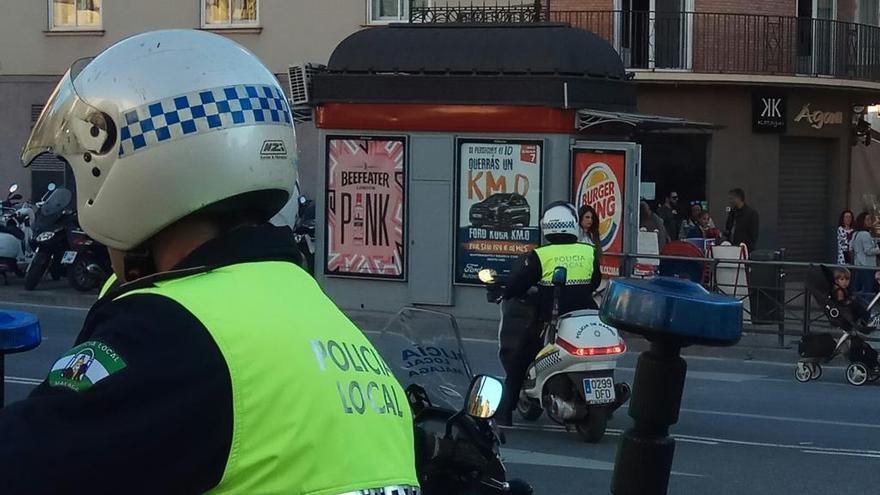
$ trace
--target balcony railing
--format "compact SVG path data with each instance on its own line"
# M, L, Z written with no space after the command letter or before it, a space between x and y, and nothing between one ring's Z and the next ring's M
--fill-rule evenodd
M880 82L880 27L844 22L796 17L688 12L592 11L551 11L537 3L510 7L466 6L453 6L412 7L411 22L561 22L593 32L609 41L620 54L627 68L758 75L805 75Z
M448 4L442 5L437 2L432 2L430 6L420 5L428 2L418 2L410 0L410 22L425 23L525 23L546 21L549 13L547 6L542 6L540 1L532 2L524 0L520 1L509 1L505 4L487 5L452 5Z

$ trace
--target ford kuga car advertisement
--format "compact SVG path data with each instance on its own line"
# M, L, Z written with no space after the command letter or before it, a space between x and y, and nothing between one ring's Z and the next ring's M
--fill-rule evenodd
M458 140L459 148L457 173L458 191L455 280L459 284L479 284L477 274L481 268L495 269L501 277L507 275L517 258L540 245L541 174L543 141L478 140Z

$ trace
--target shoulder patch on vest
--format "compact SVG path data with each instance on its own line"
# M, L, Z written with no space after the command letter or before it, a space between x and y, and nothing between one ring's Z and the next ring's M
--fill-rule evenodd
M105 378L125 368L126 364L116 351L104 343L96 341L88 341L71 349L55 362L49 374L48 381L50 386L67 388L76 391L83 391Z

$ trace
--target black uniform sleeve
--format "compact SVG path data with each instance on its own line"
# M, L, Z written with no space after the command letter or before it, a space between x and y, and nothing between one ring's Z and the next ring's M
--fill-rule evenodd
M601 257L597 249L594 257L593 270L590 283L590 288L591 292L596 290L599 286L601 282L602 277L601 268Z
M541 279L541 269L540 260L535 252L533 251L526 255L518 267L511 272L504 295L505 299L517 298L525 295L528 290L539 283Z
M222 478L230 449L233 429L231 379L223 356L205 327L179 304L159 295L135 295L101 305L89 315L84 332L76 342L95 341L106 345L125 361L125 367L95 382L89 389L75 391L43 383L27 398L0 411L0 493L5 495L65 493L82 489L90 493L163 494L204 493L217 485Z

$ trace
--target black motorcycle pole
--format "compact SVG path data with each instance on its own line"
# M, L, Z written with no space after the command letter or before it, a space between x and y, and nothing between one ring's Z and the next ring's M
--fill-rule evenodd
M612 280L601 310L602 319L621 330L644 336L650 343L650 349L639 356L628 413L634 420L633 426L625 431L619 442L612 479L611 492L615 495L667 495L676 444L668 430L678 422L688 365L681 356L681 348L692 344L723 347L735 345L740 340L742 331L742 301L713 295L697 284L679 279L656 278L651 280L629 279Z
M612 483L612 493L616 495L663 495L667 493L675 448L675 441L669 434L669 428L678 422L686 375L687 365L680 355L681 344L673 339L653 341L649 351L643 353L638 360L629 412L634 421L633 427L625 431L619 443Z

